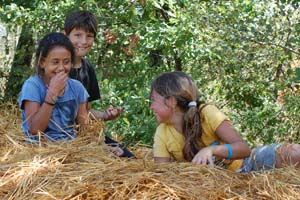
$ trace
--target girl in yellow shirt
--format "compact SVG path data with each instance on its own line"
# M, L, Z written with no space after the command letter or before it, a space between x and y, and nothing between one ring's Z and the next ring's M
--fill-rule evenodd
M190 76L183 72L170 72L161 75L154 80L151 87L151 107L159 123L154 138L154 159L156 163L169 162L173 160L180 161L188 161L197 164L205 165L208 164L213 165L217 164L227 169L242 172L247 172L255 170L272 169L270 168L281 167L285 164L298 164L300 160L300 145L296 144L287 144L283 145L277 144L268 145L256 148L252 151L241 137L237 131L232 125L227 116L220 111L215 106L206 104L203 102L199 101L199 94L198 89Z

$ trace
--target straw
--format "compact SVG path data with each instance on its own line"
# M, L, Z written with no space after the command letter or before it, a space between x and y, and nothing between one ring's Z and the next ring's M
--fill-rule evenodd
M0 199L26 200L33 199L39 200L56 199L72 200L91 199L171 199L206 199L232 200L251 199L299 199L300 189L300 169L293 167L289 167L258 173L240 174L215 167L200 166L189 163L181 163L155 164L153 161L152 148L146 145L140 144L130 147L138 159L119 158L114 155L109 146L104 144L104 126L103 122L95 120L90 121L90 126L80 132L77 138L69 142L43 142L39 145L33 145L23 142L27 139L23 134L21 126L20 113L16 106L9 104L0 107L0 176Z

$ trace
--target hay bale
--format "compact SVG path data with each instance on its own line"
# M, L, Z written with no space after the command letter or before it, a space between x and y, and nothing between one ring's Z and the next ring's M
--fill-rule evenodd
M143 145L139 145L132 148L138 159L116 158L108 146L103 143L103 132L104 126L99 124L93 125L72 142L49 143L33 146L23 142L25 138L22 133L19 109L12 105L0 107L0 152L1 157L0 164L0 199L14 199L18 200L41 199L64 199L68 200L83 199L210 199L299 199L300 187L300 170L292 167L261 173L239 174L221 169L184 163L154 164L151 148ZM101 133L95 136L94 132Z

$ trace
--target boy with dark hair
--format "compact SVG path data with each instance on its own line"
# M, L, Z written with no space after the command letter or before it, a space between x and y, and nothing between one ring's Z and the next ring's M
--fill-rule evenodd
M88 108L91 113L93 117L106 121L115 119L123 112L123 108L119 107L109 108L104 112L91 109L91 102L95 100L101 99L99 86L98 83L93 65L84 57L88 54L92 47L96 37L98 29L98 23L96 18L91 12L82 10L77 10L72 12L66 17L64 25L64 31L71 41L75 49L75 63L70 72L69 76L74 79L79 80L84 86L87 90L90 96L88 100ZM132 153L127 150L123 145L118 145L118 143L108 137L105 137L105 143L110 144L113 146L119 146L122 148L117 148L115 154L121 156L134 157Z

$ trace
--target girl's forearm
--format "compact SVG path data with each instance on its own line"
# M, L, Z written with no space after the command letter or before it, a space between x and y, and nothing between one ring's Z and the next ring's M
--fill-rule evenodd
M230 158L233 159L242 159L250 156L251 150L248 146L244 141L240 141L228 145L232 146L231 147L231 150L230 149L230 147L225 145L220 145L212 146L213 155L218 157L225 158L232 157ZM231 151L231 156L230 155L230 151Z
M28 117L28 121L30 130L30 132L34 135L38 133L38 131L45 131L48 126L51 116L54 106L46 103L43 103L40 107L37 112Z
M107 117L106 113L104 112L94 110L90 109L92 110L88 110L92 113L91 118L92 119L96 119L94 118L99 119L100 119L104 121L106 121Z
M57 98L57 94L53 93L49 88L43 103L39 105L35 102L27 102L27 109L25 108L27 110L26 113L28 113L29 118L29 127L32 134L37 134L39 130L40 131L45 131L48 126L53 110L54 109ZM38 110L35 112L33 111Z
M88 124L88 118L87 103L83 103L79 105L78 112L76 119L76 123L80 125L82 127L80 128L85 128Z

